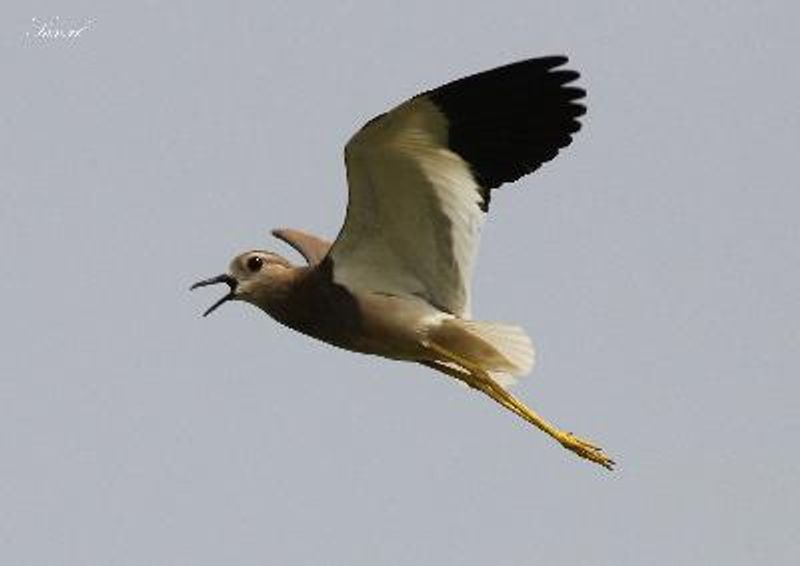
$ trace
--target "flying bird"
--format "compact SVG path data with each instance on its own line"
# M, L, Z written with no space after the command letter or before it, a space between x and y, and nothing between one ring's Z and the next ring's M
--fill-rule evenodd
M535 352L526 331L515 325L473 320L470 309L470 287L481 227L488 212L493 190L533 172L571 143L573 135L580 129L579 117L585 113L585 90L573 85L580 73L564 68L567 57L553 56L525 60L462 78L415 96L366 123L346 144L345 155L349 196L344 224L333 243L299 230L277 229L271 233L300 253L308 265L295 265L274 252L259 250L244 252L233 259L227 273L195 283L191 289L225 283L230 291L207 310L204 317L229 300L252 304L291 329L347 350L419 363L448 375L481 392L538 428L578 455L611 470L614 463L599 446L554 426L510 393L509 384L532 369Z

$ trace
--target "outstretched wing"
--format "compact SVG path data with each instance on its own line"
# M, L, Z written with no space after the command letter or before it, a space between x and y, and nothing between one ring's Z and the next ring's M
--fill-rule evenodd
M308 264L313 265L319 264L327 254L331 246L331 243L316 236L299 230L288 228L272 229L272 235L288 244L304 257Z
M469 316L470 282L481 226L494 188L528 174L556 156L560 148L567 146L580 125L577 119L586 109L577 101L585 96L585 91L570 85L579 73L558 68L567 61L566 57L545 57L518 62L458 80L419 95L367 123L348 143L345 152L350 197L344 225L330 251L334 280L352 289L397 295L416 295L442 310L460 316Z

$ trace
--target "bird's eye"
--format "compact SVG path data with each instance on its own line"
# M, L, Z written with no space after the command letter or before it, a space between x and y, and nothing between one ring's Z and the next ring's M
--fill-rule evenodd
M246 261L246 266L249 271L254 273L259 271L262 267L264 262L262 257L256 256L252 256Z

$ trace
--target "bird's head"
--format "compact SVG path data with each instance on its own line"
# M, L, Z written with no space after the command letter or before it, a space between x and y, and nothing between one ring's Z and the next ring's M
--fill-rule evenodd
M270 297L280 290L284 288L292 266L289 261L277 254L266 251L257 250L245 252L237 256L231 261L228 272L220 275L199 281L191 286L192 290L205 286L224 283L229 286L229 292L205 311L203 316L207 316L224 303L233 300L238 300L248 302L263 308L269 303Z

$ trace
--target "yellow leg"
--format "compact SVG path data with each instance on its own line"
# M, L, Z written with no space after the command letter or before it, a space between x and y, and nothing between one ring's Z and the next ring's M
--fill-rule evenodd
M481 391L506 408L541 430L556 440L565 448L586 459L612 470L615 463L603 451L600 447L558 428L520 401L496 382L491 377L485 370L438 345L434 343L427 343L428 347L447 361L459 365L464 371L441 364L430 363L425 364L432 367L466 383L470 386Z

